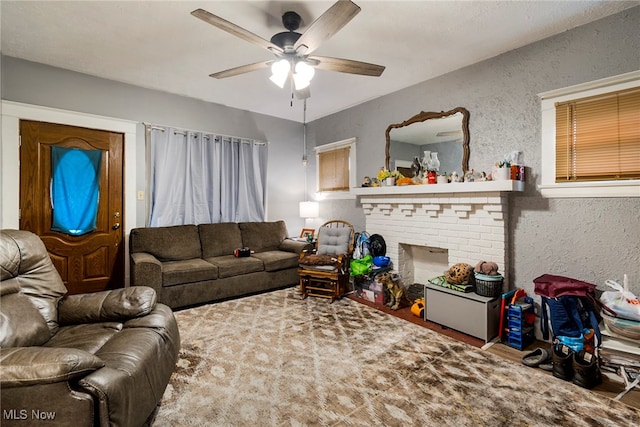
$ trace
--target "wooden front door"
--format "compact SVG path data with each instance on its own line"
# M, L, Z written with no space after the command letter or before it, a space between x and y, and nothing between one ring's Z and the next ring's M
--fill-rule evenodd
M122 227L123 211L123 165L124 135L120 133L40 122L22 120L20 124L21 145L20 150L20 229L28 230L38 235L43 241L53 262L70 294L86 293L122 287L124 283L124 255ZM95 230L82 235L74 235L52 230L53 212L50 188L52 180L52 146L102 151L100 169L98 206Z

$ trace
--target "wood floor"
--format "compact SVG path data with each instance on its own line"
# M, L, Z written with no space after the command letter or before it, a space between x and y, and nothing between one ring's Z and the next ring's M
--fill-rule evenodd
M404 308L394 311L384 306L379 305L357 297L352 294L347 297L353 300L406 320L476 347L481 348L485 346L485 341L442 326L435 323L426 321L412 314L409 307ZM546 342L536 341L522 351L504 344L497 342L485 349L486 351L517 363L521 363L522 357L538 347L545 348L549 348L550 344ZM603 376L603 383L590 391L606 396L610 398L614 398L626 388L622 378L613 373L605 373ZM630 406L640 409L640 388L634 388L623 396L620 401ZM550 375L550 381L563 381L552 376L550 372L540 370L538 371ZM529 367L522 365L522 369L538 369Z

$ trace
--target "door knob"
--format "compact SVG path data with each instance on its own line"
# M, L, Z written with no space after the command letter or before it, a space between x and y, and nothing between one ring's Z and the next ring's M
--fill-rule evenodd
M112 230L116 230L120 227L120 223L115 223L112 228L114 229Z

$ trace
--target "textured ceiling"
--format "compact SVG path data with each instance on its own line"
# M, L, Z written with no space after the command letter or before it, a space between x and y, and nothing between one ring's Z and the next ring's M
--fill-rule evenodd
M274 58L269 52L220 30L190 15L191 10L203 8L266 39L283 30L281 20L282 12L293 10L302 16L301 32L332 5L331 1L23 1L1 0L1 46L3 54L131 84L296 121L303 121L302 101L294 100L291 107L291 90L278 88L269 81L270 72L266 69L226 79L212 79L208 74L225 69ZM352 21L313 53L319 55L357 60L387 66L381 77L370 77L318 70L311 84L311 97L308 101L306 121L319 118L556 34L639 4L633 1L381 1L355 0L362 10Z

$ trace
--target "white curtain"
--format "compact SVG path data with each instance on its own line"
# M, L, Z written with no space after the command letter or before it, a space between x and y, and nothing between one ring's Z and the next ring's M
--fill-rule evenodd
M150 213L148 222L150 227L189 224L253 221L265 221L266 194L267 146L265 142L157 126L148 126L147 133L150 152Z

